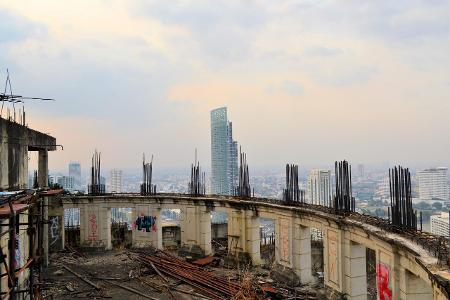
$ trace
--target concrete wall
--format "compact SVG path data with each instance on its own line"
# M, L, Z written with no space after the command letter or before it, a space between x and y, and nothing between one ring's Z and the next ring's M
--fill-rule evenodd
M211 226L212 230L211 237L212 239L219 238L227 238L228 234L228 223L220 223L216 224L212 224Z
M433 285L427 270L417 263L418 258L433 269L437 262L435 258L402 237L394 234L383 232L378 228L343 218L306 208L281 206L281 205L222 198L194 198L179 196L161 195L152 197L126 196L83 197L63 198L64 208L76 207L95 215L98 222L95 233L100 246L109 249L108 211L112 207L132 207L134 216L151 216L159 220L160 209L171 208L178 208L182 210L181 227L181 244L201 246L207 256L211 251L211 211L228 212L228 232L229 252L237 257L241 253L247 253L255 266L261 262L259 249L260 245L259 217L269 218L275 220L275 249L276 263L292 270L299 276L302 283L311 282L311 228L320 229L324 234L323 240L324 252L324 284L342 294L346 294L348 299L367 299L366 248L375 250L376 255L378 299L442 299L443 292ZM162 241L160 224L156 221L154 230L146 231L134 231L133 244L138 247L149 246L162 247ZM81 240L86 242L87 247L91 243L89 231L90 219L85 217L81 221Z
M27 225L20 225L18 234L16 236L16 244L17 248L15 252L15 256L16 264L15 268L19 269L24 266L27 262L29 258L29 237L27 233ZM3 254L7 256L5 259L9 270L10 266L9 259L9 234L6 234L1 237L0 243ZM17 274L18 278L18 282L17 282L19 289L24 289L28 279L30 270L26 269L19 274ZM1 288L2 292L6 292L8 289L8 276L1 277ZM9 227L9 219L1 221L1 233L8 231ZM20 214L19 219L20 223L28 223L28 214ZM4 264L0 264L0 270L1 274L5 274L6 270Z
M28 128L19 124L0 118L0 190L14 190L27 188L28 182L28 151L37 151L45 149L49 151L56 150L56 139L50 136Z

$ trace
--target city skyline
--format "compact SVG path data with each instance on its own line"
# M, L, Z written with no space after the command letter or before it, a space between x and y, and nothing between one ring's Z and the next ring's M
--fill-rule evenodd
M192 149L199 148L199 159L209 162L209 110L227 105L237 126L235 132L251 160L251 167L284 165L288 161L311 165L330 163L343 158L357 162L373 163L387 161L392 165L450 166L450 139L443 138L450 129L450 87L449 34L450 4L446 1L351 1L339 4L330 1L226 2L205 5L187 2L176 2L167 7L164 3L83 1L74 3L45 0L40 2L5 1L0 4L0 15L2 19L0 45L0 79L9 67L14 90L21 94L56 98L52 103L26 102L28 124L56 136L64 148L50 159L50 169L64 169L68 161L74 159L86 166L95 147L103 152L105 165L124 169L138 166L141 152L154 153L157 164L166 167L181 167L190 164Z

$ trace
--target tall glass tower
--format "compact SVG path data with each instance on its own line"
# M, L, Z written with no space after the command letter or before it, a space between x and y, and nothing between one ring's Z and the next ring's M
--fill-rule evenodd
M211 191L213 194L228 195L232 195L237 184L238 163L237 146L237 142L233 140L232 133L232 123L228 121L226 107L211 110L211 169L212 173L211 180Z
M69 167L69 177L72 177L73 179L73 189L76 190L80 190L82 189L81 178L81 166L79 162L70 162Z

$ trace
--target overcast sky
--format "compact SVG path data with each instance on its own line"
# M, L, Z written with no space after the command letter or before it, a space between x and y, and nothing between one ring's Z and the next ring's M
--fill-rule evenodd
M105 168L139 168L143 151L154 156L158 167L182 167L191 164L196 146L205 166L210 166L210 135L209 110L227 105L235 137L248 154L250 166L278 166L290 161L305 165L321 165L345 158L353 162L387 162L407 165L450 165L450 1L446 0L356 0L338 1L316 0L284 1L196 1L40 0L0 1L0 83L5 81L7 67L10 71L14 92L24 95L57 98L55 103L27 103L28 122L31 127L55 136L65 150L50 154L50 169L65 169L69 160L78 160L86 167L95 148L102 150Z

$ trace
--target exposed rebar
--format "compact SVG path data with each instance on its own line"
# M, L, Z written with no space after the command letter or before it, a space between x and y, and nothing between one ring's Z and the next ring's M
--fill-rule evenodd
M88 193L91 195L101 195L105 194L105 184L101 184L101 153L96 150L95 151L92 157L91 176L91 183L88 187Z

